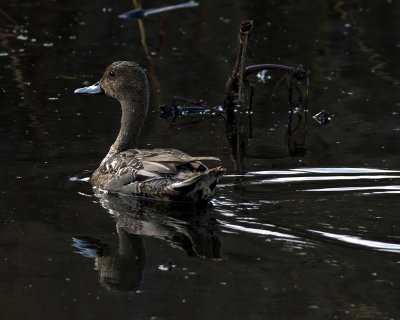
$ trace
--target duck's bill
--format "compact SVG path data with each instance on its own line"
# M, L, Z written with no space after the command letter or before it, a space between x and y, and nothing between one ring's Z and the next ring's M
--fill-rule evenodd
M90 86L85 87L77 89L73 92L76 94L103 94L105 93L100 84L100 81Z

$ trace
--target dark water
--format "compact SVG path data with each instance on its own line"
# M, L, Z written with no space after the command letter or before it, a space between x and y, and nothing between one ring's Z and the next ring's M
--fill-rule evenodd
M240 319L400 319L400 239L399 208L400 68L400 7L397 1L254 1L202 1L198 7L152 16L143 21L146 46L142 45L138 22L118 19L116 15L134 8L130 2L38 0L34 2L3 0L1 7L22 28L15 32L13 22L2 13L0 21L1 160L0 309L2 319ZM73 96L73 91L84 83L97 81L106 65L116 60L136 60L147 69L152 86L151 108L140 142L141 147L175 147L196 155L217 155L228 170L210 206L205 208L167 205L93 193L90 185L84 181L97 166L113 141L118 130L120 111L117 104L109 98ZM158 106L170 103L172 94L204 100L211 106L222 105L225 82L234 62L238 25L244 19L254 19L254 30L249 42L247 64L278 63L293 66L300 64L310 70L311 82L307 121L290 140L286 133L289 114L287 93L284 84L271 96L282 73L272 70L270 83L256 86L251 121L243 110L236 128L243 133L245 149L234 154L227 126L221 117L185 125L191 118L179 118L175 127L159 116ZM310 116L324 109L332 115L331 123L321 126ZM172 3L149 1L143 7L152 8Z

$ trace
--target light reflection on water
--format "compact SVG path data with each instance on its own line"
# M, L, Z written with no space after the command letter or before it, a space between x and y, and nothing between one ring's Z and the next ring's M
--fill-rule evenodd
M238 183L253 185L258 185L276 183L302 183L311 182L344 181L374 180L375 181L389 179L389 180L400 179L400 175L389 175L400 171L394 170L374 169L366 168L307 168L305 169L293 169L277 171L273 170L267 171L259 171L249 172L243 175L228 175L224 177L224 180L241 177L241 178L245 178L247 179ZM318 188L301 189L297 191L321 191L325 192L348 191L382 190L386 191L368 193L368 194L389 193L398 193L399 187L398 185L379 186L341 186ZM256 180L256 176L274 176L276 175L285 175L285 177L275 177L268 179ZM219 186L223 188L234 186L234 183L228 183L224 182Z
M251 228L243 226L228 223L220 221L219 221L223 226L224 227L230 229L249 233L254 234L269 236L280 238L296 238L298 237L292 235L279 232L272 231L264 229L256 228Z
M225 177L244 177L258 175L291 175L305 173L314 173L335 174L353 174L360 173L358 174L365 173L399 173L400 171L396 170L377 169L371 168L345 168L347 167L339 168L330 168L302 168L301 169L297 168L286 170L271 170L251 171L243 175L225 175Z
M355 176L323 176L291 177L279 178L267 179L253 182L253 184L274 183L284 183L312 181L318 181L341 180L365 180L396 179L400 179L400 176L373 175L357 175Z
M394 170L379 169L369 168L307 168L301 169L290 169L293 171L303 172L314 173L345 173L349 174L354 173L395 173L400 172L400 171Z
M325 237L334 239L343 242L356 245L387 252L400 253L400 244L390 243L370 240L364 239L350 235L338 234L323 232L315 230L310 230L308 231L313 232Z
M393 184L381 185L382 181L400 179L400 175L392 175L398 170L393 170L362 168L303 168L299 169L260 171L250 172L243 175L226 175L220 187L222 195L213 200L216 213L220 215L219 223L223 232L239 233L265 237L270 240L280 240L285 239L294 247L298 243L308 246L323 245L326 238L334 239L338 245L346 245L350 244L374 250L400 253L400 244L365 239L358 234L363 229L368 237L368 228L360 225L354 231L357 235L347 234L342 234L343 231L352 232L350 228L338 227L326 222L320 222L319 225L325 229L336 230L337 233L321 231L300 226L294 227L290 226L286 227L278 226L270 222L268 218L268 210L276 206L281 206L285 203L292 203L288 210L294 210L302 192L321 192L322 197L313 198L313 202L326 202L325 211L330 212L330 201L344 201L337 197L333 200L329 197L346 192L356 192L362 195L395 194L400 193L400 185ZM238 184L246 186L258 186L263 188L266 199L257 199L240 202L231 201L223 192ZM358 186L328 186L339 181L349 181L360 185ZM287 190L282 193L282 188L265 190L268 184L281 183ZM262 215L250 215L253 208L266 213ZM310 184L325 184L320 188L310 188ZM269 179L257 180L257 176L273 176ZM235 183L223 183L233 178ZM296 183L297 188L293 189L292 183ZM245 180L237 181L238 177ZM364 185L367 180L368 186ZM282 177L272 177L277 175Z
M295 235L299 234L298 230L285 230L287 233L270 230L271 229L277 229L277 227L270 224L254 223L254 227L250 227L242 225L245 221L237 219L234 223L224 221L220 219L218 221L220 224L223 232L236 234L241 233L245 233L256 236L264 236L270 240L286 240L298 249L299 244L304 245L308 247L317 245L315 236L311 236L310 233L316 234L320 236L320 245L324 244L323 238L327 238L337 240L339 245L341 244L350 244L374 250L396 253L400 253L400 244L364 239L358 236L325 232L316 230L310 230L302 231L300 235ZM292 231L294 234L290 234Z
M377 186L357 187L341 187L329 188L311 189L307 189L303 191L319 191L328 192L349 191L355 191L376 190L385 190L396 193L400 189L400 185L392 185L388 186ZM365 194L372 194L370 193L362 193ZM378 192L381 193L385 193L383 192ZM375 193L377 192L372 192Z

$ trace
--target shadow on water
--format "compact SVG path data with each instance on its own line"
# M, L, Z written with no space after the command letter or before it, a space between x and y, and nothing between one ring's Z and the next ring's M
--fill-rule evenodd
M134 291L140 288L142 276L146 261L146 252L144 244L146 237L151 237L165 241L172 247L182 250L189 256L215 260L220 260L220 241L215 232L217 223L212 214L212 204L193 205L189 203L165 203L148 200L140 200L130 196L119 195L112 195L98 190L94 193L103 208L107 210L115 221L118 240L118 244L114 246L89 236L77 236L73 238L73 244L81 255L95 260L95 267L99 274L99 281L106 289L121 291ZM159 265L160 270L171 270L175 267L171 261L167 265Z

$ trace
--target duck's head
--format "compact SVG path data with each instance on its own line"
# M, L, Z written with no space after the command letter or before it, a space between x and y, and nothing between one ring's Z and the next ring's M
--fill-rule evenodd
M105 94L116 99L121 102L142 99L148 100L148 94L149 88L145 72L137 63L129 61L117 61L108 66L99 82L87 87L77 89L73 92L76 94Z

